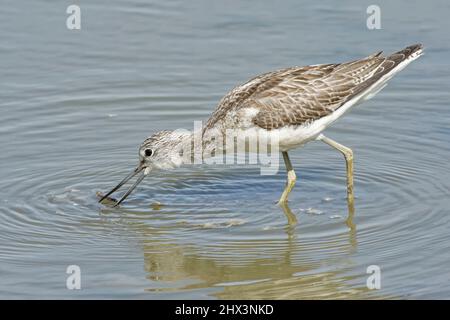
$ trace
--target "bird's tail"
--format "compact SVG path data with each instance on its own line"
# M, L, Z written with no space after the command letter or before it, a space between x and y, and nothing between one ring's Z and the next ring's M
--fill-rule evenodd
M384 58L384 60L377 69L374 75L369 79L362 84L362 89L371 87L371 93L362 99L367 100L371 98L382 89L393 76L400 71L410 63L419 57L423 54L423 48L422 44L416 44L407 47L386 57L381 57L381 52L373 56L375 57Z
M416 59L421 55L423 54L423 45L421 44L414 44L403 49L386 57L386 60L382 65L387 71L391 70L395 68L403 62L406 61L412 61Z

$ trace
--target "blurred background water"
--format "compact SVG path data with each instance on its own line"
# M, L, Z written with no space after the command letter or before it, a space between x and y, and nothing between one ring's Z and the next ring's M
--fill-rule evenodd
M275 2L265 1L175 1L116 0L76 1L81 8L81 31L66 29L68 1L43 1L24 2L5 0L0 11L0 190L0 298L115 298L172 299L289 298L450 298L449 136L450 67L449 2L380 1L382 30L369 30L366 25L368 1ZM326 132L328 136L354 149L356 212L349 220L345 197L345 164L340 154L321 143L312 143L290 155L300 178L290 198L290 207L299 224L288 227L284 213L275 203L284 186L285 173L263 177L256 166L196 166L158 174L147 179L122 208L111 209L97 203L95 193L113 187L137 162L137 148L145 137L161 129L192 128L193 121L206 119L222 96L234 86L262 72L288 66L341 62L365 56L382 49L389 53L419 41L426 46L426 54L399 74L377 97L355 109ZM82 290L66 290L66 266L74 264L81 267ZM380 290L366 289L366 268L378 264L382 273ZM150 206L156 200L164 204L160 209Z

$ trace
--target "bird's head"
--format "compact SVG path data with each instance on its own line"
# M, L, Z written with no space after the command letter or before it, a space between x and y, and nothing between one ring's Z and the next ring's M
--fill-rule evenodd
M139 176L135 182L116 204L117 206L126 199L142 180L154 170L163 169L163 170L176 168L183 164L185 155L185 150L186 146L190 146L190 141L191 133L183 130L176 130L174 131L160 131L145 139L139 148L139 161L137 167L115 187L101 198L99 201L100 202L116 191L132 178L139 174Z
M186 145L186 141L190 138L191 134L190 132L177 130L173 131L166 131L160 131L156 133L144 140L139 149L139 161L146 169L149 172L154 169L172 169L180 166L183 162L183 158Z

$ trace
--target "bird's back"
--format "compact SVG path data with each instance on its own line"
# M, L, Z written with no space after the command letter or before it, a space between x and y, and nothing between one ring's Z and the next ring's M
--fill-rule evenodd
M382 57L382 51L362 59L340 64L327 64L287 68L260 75L233 89L220 101L218 106L204 127L205 131L217 126L226 127L245 128L245 126L254 126L268 130L291 126L304 125L333 114L342 107L352 105L364 98L368 98L381 88L390 78L422 53L422 45L416 44L386 57Z

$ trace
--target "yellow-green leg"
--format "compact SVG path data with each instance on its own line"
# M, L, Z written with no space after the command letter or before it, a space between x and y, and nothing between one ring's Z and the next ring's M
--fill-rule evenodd
M295 215L291 210L288 205L286 201L285 203L279 203L279 204L283 211L288 221L288 225L291 226L295 226L297 223L297 219Z
M318 140L322 141L341 152L344 156L346 161L347 181L347 197L349 208L354 206L353 180L353 151L349 148L338 143L332 139L328 138L321 134L317 139Z
M282 152L283 157L287 172L287 181L286 186L282 194L278 203L282 205L287 203L289 193L290 193L294 186L296 181L296 176L295 172L293 168L287 152Z

